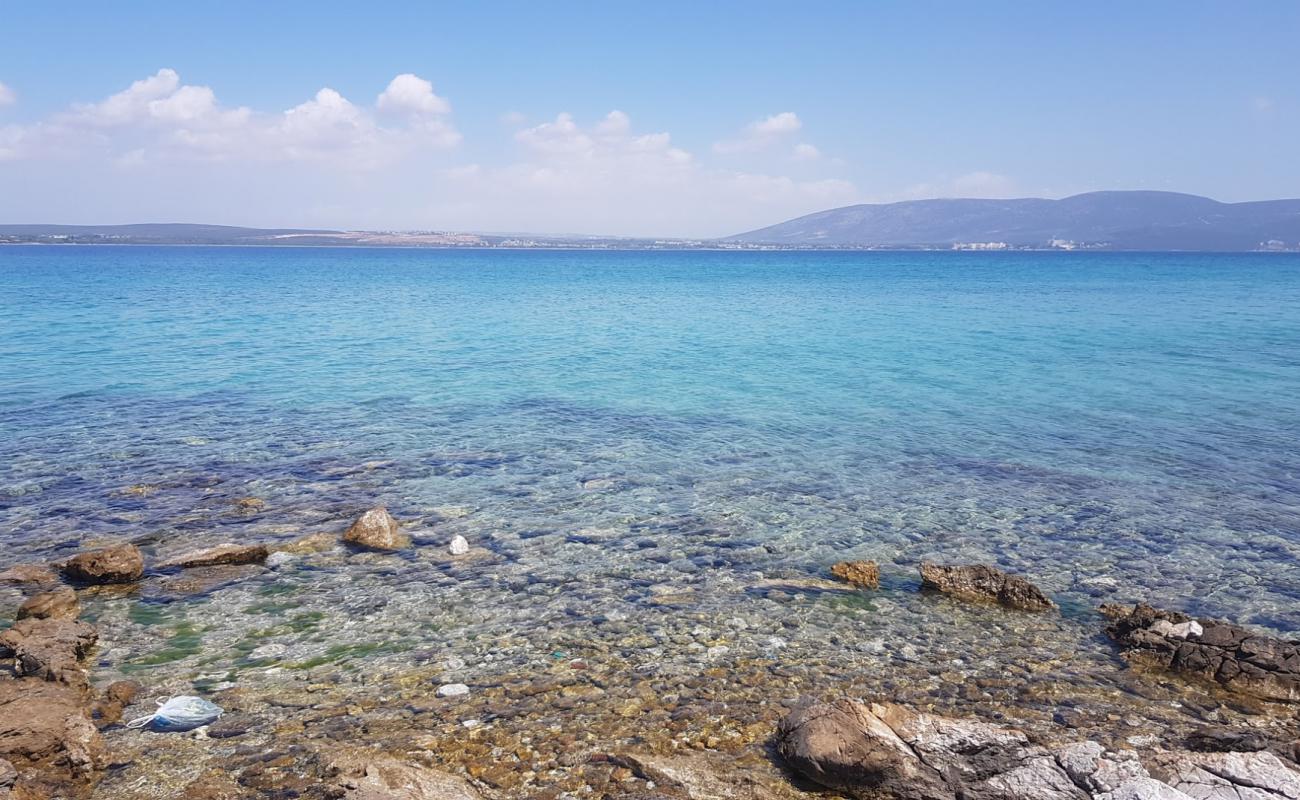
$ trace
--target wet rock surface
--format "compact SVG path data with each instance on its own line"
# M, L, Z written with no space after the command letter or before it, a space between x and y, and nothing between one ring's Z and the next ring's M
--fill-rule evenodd
M366 512L351 525L343 536L344 541L357 547L376 550L398 550L410 545L409 537L402 533L397 522L389 513L386 508L378 507Z
M17 612L17 619L35 618L44 619L74 620L80 615L81 607L75 591L65 587L56 590L33 595L20 606Z
M9 629L0 634L0 657L7 654L14 659L14 670L17 675L74 685L84 685L87 681L86 671L82 663L97 640L96 629L87 623L62 619L27 618L18 621Z
M330 760L329 771L337 774L337 782L331 795L349 800L482 800L482 796L463 778L436 769L378 754L368 755L354 752L335 756Z
M868 589L878 589L880 582L880 570L875 561L842 561L835 564L831 567L832 575L851 584Z
M1230 690L1269 700L1300 702L1300 644L1261 634L1243 627L1211 619L1195 620L1185 614L1157 609L1144 603L1131 607L1109 605L1102 608L1103 613L1112 620L1106 631L1124 650L1130 660L1214 681Z
M138 547L128 543L78 554L62 564L61 568L65 576L76 582L93 585L136 582L143 575L144 567L143 555Z
M244 545L228 543L185 552L168 557L155 565L159 569L170 569L174 568L187 569L201 567L259 564L265 562L270 553L267 545Z
M19 564L0 571L0 584L24 586L39 588L54 586L59 583L58 575L47 566L38 564Z
M969 565L947 566L924 561L919 567L924 586L967 601L978 602L991 602L1013 609L1038 612L1055 608L1055 603L1037 587L1022 577L1008 574L994 567L983 565Z
M82 797L88 794L94 771L103 764L104 744L98 731L85 712L86 693L82 688L34 679L0 679L0 758L10 762L18 774L11 790L16 798Z
M1021 731L981 722L922 713L891 703L872 703L843 699L830 704L809 700L780 722L776 740L778 751L794 769L815 782L863 800L1118 800L1122 798L1162 800L1231 800L1300 797L1300 771L1268 752L1204 753L1155 749L1143 755L1130 751L1110 752L1097 742L1078 742L1050 748L1033 742Z

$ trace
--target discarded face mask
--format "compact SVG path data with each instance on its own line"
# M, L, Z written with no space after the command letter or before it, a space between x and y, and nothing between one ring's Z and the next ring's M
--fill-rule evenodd
M222 708L201 698L192 696L177 696L165 701L157 700L158 708L154 714L129 721L125 726L129 728L149 728L154 731L171 732L179 732L188 731L211 723L219 718L224 712Z

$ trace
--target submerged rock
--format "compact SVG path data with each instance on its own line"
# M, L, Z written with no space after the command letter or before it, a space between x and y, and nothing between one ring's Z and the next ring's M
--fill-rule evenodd
M9 629L0 634L0 656L6 653L13 654L15 674L73 685L84 685L87 681L82 662L97 640L97 633L94 627L86 623L59 619L26 618L18 621Z
M366 512L351 525L344 535L344 541L355 546L379 550L396 550L409 546L409 538L402 533L397 522L384 507L376 507Z
M337 776L339 793L330 795L352 800L481 800L481 795L464 779L439 770L377 754L354 753L334 755L330 763L330 771Z
M143 687L135 681L123 680L114 682L105 689L91 708L90 716L98 728L102 729L121 720L125 707L131 703Z
M1102 613L1112 620L1105 630L1124 649L1129 660L1211 680L1229 689L1262 699L1295 702L1300 701L1300 644L1259 634L1242 627L1210 619L1194 620L1181 613L1157 609L1141 603L1131 608L1113 605L1102 606Z
M461 697L469 695L470 691L469 687L462 683L455 683L451 684L446 684L438 687L436 691L436 696L442 698L457 697Z
M945 566L923 561L920 567L923 585L964 600L979 602L994 602L1009 608L1030 611L1045 611L1055 607L1055 603L1033 584L1021 577L1008 574L994 567L982 565Z
M453 555L457 556L467 554L470 549L469 543L463 535L455 535L452 539L449 545L449 552Z
M75 581L90 584L130 583L138 580L143 575L144 561L140 550L134 545L128 543L86 552L73 557L62 565L62 570L67 577Z
M227 543L175 555L157 564L158 569L180 568L184 569L197 567L259 564L265 562L269 554L269 549L264 545L243 545Z
M57 574L45 565L35 564L19 564L0 572L0 584L10 584L42 588L56 585L59 581Z
M875 561L867 560L865 561L844 561L834 564L831 568L831 573L836 577L855 585L870 589L879 589L880 568Z
M45 619L75 620L80 614L81 607L75 591L70 588L65 587L54 591L34 595L21 605L16 615L19 620L30 618Z

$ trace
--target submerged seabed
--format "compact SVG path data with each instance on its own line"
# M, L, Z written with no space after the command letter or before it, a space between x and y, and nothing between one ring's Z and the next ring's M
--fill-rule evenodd
M91 591L83 600L102 635L96 679L135 678L154 696L201 691L250 716L246 735L207 741L116 730L109 743L135 760L106 777L102 797L165 797L212 766L232 764L271 787L312 773L304 743L337 742L417 751L512 795L596 785L574 752L708 746L756 760L785 704L802 693L862 692L1104 741L1175 736L1197 722L1241 719L1253 706L1126 669L1100 633L1099 602L1141 600L1290 633L1300 628L1300 488L1294 444L1300 437L1300 260L1255 256L1046 256L631 254L507 254L114 248L0 250L0 374L14 391L0 402L0 567L127 539L154 555L225 541L287 542L315 532L339 533L365 508L384 503L416 539L405 553L310 552L277 566L150 576L136 591ZM1060 615L1033 616L964 605L918 591L917 561L988 562L1031 577L1062 604ZM883 590L865 594L824 584L829 564L850 557L882 562ZM436 686L467 683L469 698L433 698ZM20 595L0 589L0 619L11 619ZM454 560L445 544L461 533L475 550Z

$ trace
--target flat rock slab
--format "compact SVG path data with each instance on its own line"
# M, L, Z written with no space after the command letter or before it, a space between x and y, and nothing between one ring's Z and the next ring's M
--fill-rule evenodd
M96 768L102 765L103 743L98 731L84 711L86 693L76 687L30 679L0 679L0 758L12 763L19 773L14 784L14 793L20 797L73 796L74 787L88 779Z
M1101 607L1102 613L1112 620L1105 630L1125 651L1125 656L1136 663L1150 665L1216 682L1225 688L1265 700L1300 702L1300 644L1264 635L1239 626L1212 619L1195 620L1181 613L1157 609L1144 603L1132 607L1109 605Z
M80 615L81 607L75 591L70 588L64 587L53 591L33 595L20 606L16 616L20 620L28 618L74 620Z
M0 653L13 654L16 675L75 685L85 685L87 678L82 662L98 639L96 629L87 623L60 619L46 619L28 618L16 622L11 628L0 634Z
M334 754L330 761L331 770L339 776L338 785L345 800L482 800L481 795L464 779L436 769L378 754L367 754L362 751Z
M964 565L946 566L923 561L920 567L923 586L945 593L966 601L996 603L1005 607L1027 611L1046 611L1055 607L1055 603L1037 587L1022 577L1011 575L989 565Z
M265 562L270 553L266 545L243 545L228 543L186 552L168 558L155 565L160 569L179 568L183 569L214 566L259 564Z

